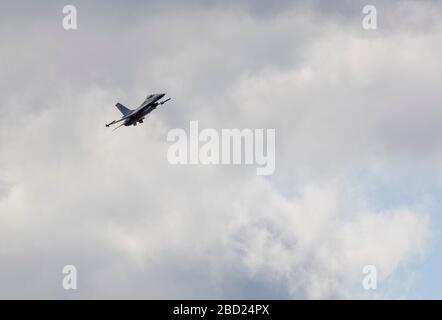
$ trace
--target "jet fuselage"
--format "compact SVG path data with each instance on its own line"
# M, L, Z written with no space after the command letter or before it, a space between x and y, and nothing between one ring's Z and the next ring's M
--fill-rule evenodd
M145 116L155 109L158 105L158 101L166 95L164 94L151 94L141 105L141 106L134 110L129 114L125 116L124 124L125 126L129 126L134 125L139 122L142 123L143 120Z

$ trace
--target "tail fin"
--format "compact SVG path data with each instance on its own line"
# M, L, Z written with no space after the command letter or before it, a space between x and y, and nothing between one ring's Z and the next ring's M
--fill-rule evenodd
M117 103L116 106L123 115L124 116L125 116L131 112L132 110L129 109L123 105L119 103Z

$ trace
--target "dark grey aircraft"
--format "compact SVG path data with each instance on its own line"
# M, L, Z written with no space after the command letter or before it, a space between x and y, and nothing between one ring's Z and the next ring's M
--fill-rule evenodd
M138 108L133 110L129 109L123 105L119 103L116 104L116 106L123 115L121 119L113 121L105 126L107 127L120 122L124 122L119 126L114 129L115 130L122 126L131 126L131 125L135 126L139 123L143 123L144 117L158 107L171 99L169 98L161 102L159 100L163 98L167 94L162 93L160 94L150 94Z

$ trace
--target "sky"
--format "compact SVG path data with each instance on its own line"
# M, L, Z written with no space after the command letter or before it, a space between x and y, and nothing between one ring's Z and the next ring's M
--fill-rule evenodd
M441 299L442 237L442 165L442 111L441 106L442 2L427 0L359 1L144 1L49 1L41 2L2 0L0 15L0 222L0 298L49 299L255 299ZM200 128L254 128L276 129L276 166L273 176L257 176L253 165L171 165L167 159L167 133L174 128L188 129L190 120L198 120ZM116 101L135 109L149 93L165 92L173 99L150 114L143 125L111 131L103 125L119 117ZM62 286L64 265L73 265L77 268L78 289L66 291ZM63 30L63 6L69 4L77 8L78 30ZM369 3L377 8L377 30L364 30L362 8ZM377 268L377 290L364 290L362 269L369 264Z

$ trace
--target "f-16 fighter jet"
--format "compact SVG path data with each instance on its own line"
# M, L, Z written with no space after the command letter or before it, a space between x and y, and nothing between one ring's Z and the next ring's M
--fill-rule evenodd
M143 123L145 116L151 112L159 106L172 99L169 98L161 102L159 100L163 98L166 94L163 93L159 94L149 94L142 104L136 109L132 110L119 103L116 104L116 106L122 114L123 116L121 119L113 121L105 126L108 127L119 122L123 122L122 124L114 129L115 130L122 126L131 126L131 125L135 126L139 123Z

